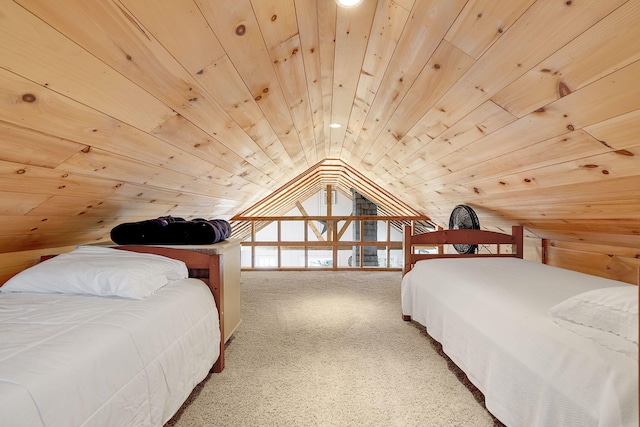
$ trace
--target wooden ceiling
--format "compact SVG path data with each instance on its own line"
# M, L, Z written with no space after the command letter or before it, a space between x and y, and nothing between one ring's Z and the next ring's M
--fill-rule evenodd
M640 0L366 0L357 8L343 9L332 0L0 0L0 251L7 252L108 240L110 228L119 223L166 215L231 219L322 162L333 162L345 171L356 171L383 191L444 226L454 205L465 203L476 208L483 228L501 228L522 223L531 235L547 238L640 247Z

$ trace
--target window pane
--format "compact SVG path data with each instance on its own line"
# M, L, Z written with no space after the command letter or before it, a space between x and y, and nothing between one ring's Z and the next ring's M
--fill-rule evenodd
M305 252L303 247L282 247L281 250L281 267L305 267Z
M386 221L378 220L380 221L376 221L377 229L377 240L380 241L387 241L387 221Z
M278 254L277 247L261 246L257 246L255 249L255 268L266 267L278 267Z
M324 268L333 266L332 253L331 248L317 247L315 248L309 248L308 253L308 260L310 268Z
M241 267L246 267L250 268L251 266L251 247L243 246L241 246Z
M429 246L419 245L421 246L415 245L414 248L414 253L417 254L436 254L437 252L437 247L435 246Z
M300 242L304 241L304 221L281 221L281 241L295 241Z
M338 221L337 229L339 233L342 232L342 234L339 240L342 241L354 241L354 221Z
M255 237L256 242L270 242L277 241L277 222L272 222L260 229L256 233L256 239ZM256 224L256 230L258 230L258 224Z
M402 249L391 249L390 252L390 262L389 267L392 268L402 268L403 266L404 259L403 258L403 253Z
M400 229L394 226L392 226L390 232L390 241L399 241L399 242L403 241L403 233L402 229Z
M338 258L337 265L342 268L355 267L353 253L353 248L349 248L339 249L338 252Z

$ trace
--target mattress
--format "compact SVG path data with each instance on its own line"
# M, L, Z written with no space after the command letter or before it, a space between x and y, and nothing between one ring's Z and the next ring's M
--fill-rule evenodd
M638 366L637 345L634 356L614 351L558 325L549 314L550 308L568 298L590 290L625 284L515 258L467 258L463 259L436 259L421 261L403 278L401 294L403 313L426 327L429 334L443 345L443 351L466 373L470 380L484 395L487 409L507 426L638 426Z
M162 426L179 408L197 384L204 379L219 355L220 332L215 302L207 286L199 279L183 279L168 284L143 300L75 295L0 293L0 412L3 426Z

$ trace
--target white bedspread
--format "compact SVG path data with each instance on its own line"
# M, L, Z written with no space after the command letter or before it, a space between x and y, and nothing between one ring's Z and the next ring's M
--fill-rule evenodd
M437 259L421 261L402 279L402 312L426 327L430 335L442 344L444 352L462 369L485 396L487 409L508 426L638 426L638 356L632 357L608 349L555 324L548 312L551 307L569 297L589 290L620 285L621 283L527 261L507 258L469 258L465 259Z
M91 296L0 293L0 426L162 426L179 408L195 386L205 378L219 354L219 330L217 310L211 293L202 280L184 279L165 286L149 297L141 301Z

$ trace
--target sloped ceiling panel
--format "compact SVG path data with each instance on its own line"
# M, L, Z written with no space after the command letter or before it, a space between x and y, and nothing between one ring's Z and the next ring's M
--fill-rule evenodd
M115 224L165 215L230 219L328 159L339 162L354 180L366 179L439 225L446 225L453 206L464 203L476 208L484 228L505 228L515 224L526 225L530 236L640 247L640 84L640 2L633 0L365 0L359 8L338 8L333 0L59 0L0 0L0 248L4 252L104 241ZM326 185L326 178L309 176L307 193Z

